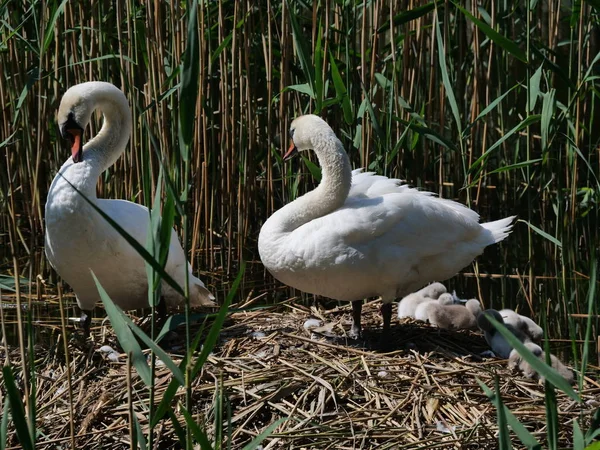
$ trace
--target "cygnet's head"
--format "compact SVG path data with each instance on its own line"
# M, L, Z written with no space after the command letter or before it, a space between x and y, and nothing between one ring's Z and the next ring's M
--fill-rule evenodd
M333 131L325 121L316 115L309 114L298 117L292 121L289 132L291 143L288 151L284 154L283 159L285 160L292 156L297 151L302 151L312 149L314 148L313 138L318 135L322 135L324 132L333 134Z
M452 294L448 293L444 293L440 295L438 299L438 303L442 305L450 305L454 304L454 298Z
M447 292L447 288L443 284L438 282L435 282L421 289L420 292L425 296L434 299L438 299L442 294Z
M492 309L488 309L477 315L477 325L481 330L493 333L495 332L495 329L491 322L487 318L490 317L503 324L503 319L500 313L496 310ZM469 300L468 304L472 300Z
M481 310L481 306L480 302L476 299L471 299L466 302L465 307L476 317L480 316Z

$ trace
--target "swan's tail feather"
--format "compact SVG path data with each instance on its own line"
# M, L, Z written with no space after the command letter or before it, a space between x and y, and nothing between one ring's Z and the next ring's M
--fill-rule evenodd
M514 223L516 216L511 216L506 218L491 222L483 223L481 225L492 233L493 243L497 243L503 240L511 233Z
M190 307L217 307L215 296L207 289L202 281L194 277L190 277Z

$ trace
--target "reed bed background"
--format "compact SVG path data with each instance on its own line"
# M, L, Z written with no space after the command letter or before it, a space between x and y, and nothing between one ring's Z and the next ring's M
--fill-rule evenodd
M55 124L55 112L66 88L87 80L110 81L123 89L133 108L134 131L126 154L99 180L98 195L109 198L124 198L151 206L162 164L176 192L190 192L185 200L188 226L176 221L177 230L186 237L194 270L222 300L244 260L249 263L233 303L274 303L295 294L272 280L260 264L256 244L260 226L273 211L315 185L319 172L310 156L283 165L280 155L288 140L288 124L299 114L310 112L322 115L339 134L355 166L388 175L469 205L487 221L515 214L520 218L508 241L489 250L449 284L465 296L479 296L486 307L513 307L545 324L551 337L568 340L575 360L582 349L575 343L585 337L587 313L598 314L594 273L598 250L600 175L598 94L599 36L598 2L534 1L522 4L492 0L480 2L370 1L199 1L198 11L198 96L189 165L178 137L182 53L187 47L189 2L23 2L8 0L0 4L0 59L4 73L0 79L0 146L4 162L0 174L0 269L3 285L31 294L28 301L55 291L56 277L43 256L43 211L48 186L68 153ZM592 336L598 336L597 319L591 320ZM98 116L89 136L100 124Z

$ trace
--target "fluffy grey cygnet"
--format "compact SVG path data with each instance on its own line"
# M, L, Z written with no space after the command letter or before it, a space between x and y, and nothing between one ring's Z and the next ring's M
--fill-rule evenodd
M484 332L484 336L488 344L494 353L498 356L505 359L509 358L511 352L513 348L503 336L496 329L488 319L489 316L493 317L497 322L501 323L518 339L522 342L529 342L530 340L525 333L512 325L505 323L501 314L497 310L489 309L482 312L477 318L477 326Z
M437 306L435 303L431 304L428 311L429 321L431 324L445 329L466 329L475 328L477 323L476 318L481 312L481 306L479 301L475 299L467 300L466 305L443 305L438 302Z
M535 322L531 318L521 315L510 309L503 309L499 311L503 319L505 324L509 324L523 332L532 340L538 342L543 338L543 329Z
M538 374L532 366L526 361L525 361L515 348L510 352L508 367L514 370L518 368L526 377L533 378L539 375L540 380L544 381L544 377ZM561 362L555 355L550 354L551 367L557 371L567 382L572 383L574 382L574 376L573 371ZM546 358L545 353L540 346L532 342L526 342L524 345L539 359L545 362Z

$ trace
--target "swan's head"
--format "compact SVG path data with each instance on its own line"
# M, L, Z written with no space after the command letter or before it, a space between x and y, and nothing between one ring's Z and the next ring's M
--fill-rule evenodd
M293 120L290 126L290 132L289 132L291 141L290 146L286 153L284 154L283 159L286 160L292 156L297 151L302 151L312 149L314 148L313 138L316 136L322 135L324 131L332 134L333 132L327 123L317 115L303 115Z
M495 328L488 319L488 317L491 317L501 324L505 324L504 323L502 316L497 310L492 309L488 309L477 315L477 324L480 329L484 331L495 333Z
M73 163L81 162L83 158L83 133L85 128L90 120L93 109L89 95L85 95L88 90L85 88L88 83L84 83L72 87L66 91L61 100L57 116L57 120L61 136L69 141L71 148Z

